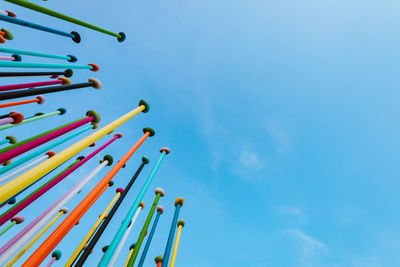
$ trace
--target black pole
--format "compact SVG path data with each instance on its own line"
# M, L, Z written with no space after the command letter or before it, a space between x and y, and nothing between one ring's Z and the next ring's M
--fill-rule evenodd
M70 77L73 75L73 71L70 69L68 69L63 72L0 72L0 77L13 77L32 76L55 76L62 75L69 78Z
M144 166L144 165L149 163L149 161L146 157L142 157L142 162L141 164L134 175L131 179L127 186L125 188L123 192L116 202L107 216L98 229L85 250L84 251L82 255L80 257L75 266L83 266L83 265L99 239L111 220L113 216L117 210L127 194L138 176L142 170Z

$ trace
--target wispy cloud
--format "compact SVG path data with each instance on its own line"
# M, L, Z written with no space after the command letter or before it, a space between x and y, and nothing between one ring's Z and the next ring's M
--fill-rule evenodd
M289 148L291 144L291 139L287 133L287 132L283 130L281 125L275 121L271 121L267 124L266 129L270 136L274 139L274 143L275 149L279 154L282 154L286 152Z
M304 221L308 218L301 208L286 206L277 206L275 207L279 214L283 215L287 217L290 217L303 222Z
M243 167L255 170L260 170L262 167L262 162L261 160L255 152L248 150L250 149L246 146L244 147L243 147L241 152L240 155L239 160L242 166Z

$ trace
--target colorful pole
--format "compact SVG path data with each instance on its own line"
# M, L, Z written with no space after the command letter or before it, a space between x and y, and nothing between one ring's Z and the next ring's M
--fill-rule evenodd
M185 225L185 222L182 218L181 220L179 220L177 224L178 228L178 229L175 242L174 245L173 251L171 259L170 267L174 267L175 265L176 258L177 254L178 246L179 246L180 238L182 230L182 229Z
M27 170L43 161L44 161L51 157L55 155L56 154L52 151L48 151L46 154L39 158L12 172L2 177L0 177L0 183L2 183L8 180L17 175L22 173Z
M4 220L7 220L7 218L16 214L21 211L49 190L68 176L73 172L92 158L112 143L117 139L121 138L123 136L120 134L116 134L113 138L98 148L86 157L70 168L65 172L34 194L14 208L9 212L3 216L3 214L0 218L0 225L4 224ZM108 162L112 161L109 158Z
M130 252L126 261L124 267L127 267L127 265L132 254L136 244L134 243L130 245L129 250Z
M16 17L15 13L14 13L10 11L0 10L0 14L6 15L9 16Z
M64 76L68 78L73 76L73 71L70 69L68 69L62 72L60 71L50 72L0 72L0 77L27 77L46 76L50 76L50 78L58 78L58 76Z
M12 33L8 30L4 28L1 28L0 33L0 43L5 43L6 40L13 40L14 37ZM5 15L0 15L0 16L4 16Z
M158 223L159 219L161 215L164 211L164 209L162 206L158 206L157 209L157 214L155 219L153 223L153 225L148 238L147 240L143 251L139 262L138 267L142 267L144 264L145 259L151 243L153 237ZM128 260L128 262L130 258L129 256Z
M95 72L99 70L99 67L95 64L91 63L86 65L68 64L43 63L25 62L9 61L0 61L0 67L15 68L50 68L81 69L87 69ZM1 19L1 14L0 17Z
M113 255L110 261L109 267L110 266L114 266L117 259L122 249L122 248L126 241L141 211L144 207L144 203L142 202L140 202L138 207L136 210L132 219L124 233L123 237L122 237L120 242L119 242L114 254Z
M163 255L159 255L155 257L155 261L157 265L157 267L161 267L161 266L163 259Z
M28 123L38 120L42 119L56 115L62 115L66 113L66 109L62 108L60 108L56 110L56 111L44 114L40 113L32 117L28 118L26 118L20 123L17 125L22 125ZM8 125L0 126L0 130L3 130L15 127L16 126L18 126L14 124L10 124Z
M76 56L70 55L65 56L61 55L56 55L44 53L29 51L22 50L16 49L12 49L8 48L0 47L0 52L15 54L20 55L25 55L41 57L48 58L61 59L66 60L70 62L76 62L77 60Z
M0 236L7 232L10 229L15 225L18 224L22 224L20 223L24 222L25 218L22 216L15 216L11 218L11 223L4 228L0 231Z
M108 183L115 175L132 155L146 139L149 136L153 136L155 131L149 128L145 128L144 131L145 133L139 140L123 157L112 169L81 202L70 214L57 228L42 244L31 256L23 265L24 267L31 266L35 266L40 264L46 257L50 252L65 236L70 230L73 226L86 212L97 199L101 196L105 189ZM110 132L109 128L106 133ZM56 155L53 159L58 156Z
M176 207L172 223L169 235L167 242L166 248L163 256L162 267L166 267L168 265L170 252L171 252L172 243L174 238L176 225L177 225L178 218L181 206L182 208L184 201L185 200L181 197L175 200L175 207Z
M6 267L10 267L14 265L25 253L25 252L29 250L40 237L57 221L63 214L67 214L69 210L67 207L64 207L60 209L58 214L38 233L18 254L6 265Z
M0 14L0 20L19 25L47 32L67 37L71 38L75 43L79 43L81 41L81 37L80 36L77 32L73 31L70 33L62 31L48 27L23 20L16 18Z
M127 185L124 190L120 197L107 216L96 232L94 236L88 245L88 249L87 251L86 249L77 262L78 263L74 266L83 266L86 260L89 255L89 251L91 251L94 247L116 212L126 196L135 181L142 170L144 166L144 165L149 163L149 161L147 157L142 157L142 162L141 164ZM124 167L125 163L123 163Z
M4 163L8 160L18 156L43 144L48 142L77 128L91 122L96 123L100 122L100 115L95 111L91 110L87 113L88 117L74 123L63 128L43 136L39 138L8 151L0 155L0 163Z
M26 88L30 88L46 86L53 85L67 85L71 84L70 80L69 79L64 77L61 77L55 80L45 81L40 82L24 83L20 84L4 85L0 86L0 91L6 91L22 89Z
M112 256L117 248L119 242L120 242L126 228L128 227L129 223L132 219L134 213L147 190L157 171L165 155L170 153L170 150L167 148L160 149L161 155L159 159L153 169L146 181L129 211L113 239L108 250L107 251L103 259L100 263L99 267L106 267L110 261Z
M117 188L116 193L114 197L100 216L93 226L74 252L65 265L65 267L67 267L71 266L84 248L87 243L97 229L98 227L107 215L109 211L120 196L123 192L124 190L121 188Z
M165 196L165 191L161 188L157 188L155 191L156 197L151 208L144 225L141 231L137 241L136 244L136 248L129 260L128 265L128 267L132 267L134 264L138 254L140 250L141 245L145 237L147 230L152 218L155 211L160 198L161 197Z
M16 54L15 54L11 56L0 56L0 60L16 61L20 61L22 60L21 56L20 56Z
M11 112L7 118L0 119L0 125L11 124L18 124L22 122L24 118L23 114L16 112Z
M66 85L56 86L52 86L40 88L27 89L0 93L0 100L5 100L23 97L35 95L40 94L45 94L76 89L88 87L92 87L96 89L100 89L101 85L100 81L94 78L90 78L87 82Z
M102 249L103 254L100 260L104 257L104 255L107 250L109 246L107 245L106 247L105 245Z
M18 101L12 102L1 104L0 103L0 108L2 108L14 106L27 104L34 103L42 104L46 101L45 100L43 96L37 96L36 98L27 100ZM7 99L2 99L5 100Z
M55 202L13 238L4 245L0 250L0 264L3 264L10 258L23 246L27 243L29 239L33 236L56 214L58 210L72 199L75 195L79 193L85 185L89 182L106 166L112 164L112 158L110 155L106 155L100 165L94 169L79 182ZM111 181L104 187L104 191L105 190L112 185ZM78 219L73 226L80 222Z
M7 136L6 136L5 140L0 141L0 145L7 144L15 144L17 142L17 138L11 135Z
M14 197L12 198L7 202L4 203L0 205L0 208L2 208L7 205L7 204L12 205L16 203L16 198Z
M5 0L7 1L24 7L38 12L70 22L93 30L107 34L112 36L117 37L119 42L123 42L124 41L126 37L124 33L122 32L118 33L118 34L101 28L80 20L71 17L52 10L33 3L26 0Z
M48 264L45 266L48 267L52 266L52 265L55 261L60 259L62 255L61 251L59 250L57 250L52 253L52 257Z

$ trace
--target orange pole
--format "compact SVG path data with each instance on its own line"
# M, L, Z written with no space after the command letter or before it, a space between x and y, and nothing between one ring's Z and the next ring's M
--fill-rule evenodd
M14 106L26 104L32 103L36 103L42 104L44 102L44 98L42 97L38 97L34 99L33 99L18 101L12 102L1 104L0 103L0 108L2 108Z
M66 235L86 212L95 201L99 198L103 191L107 188L108 184L111 180L146 139L150 135L154 135L154 131L152 129L144 128L145 133L138 141L122 158L110 171L80 203L70 214L53 232L41 245L24 263L22 266L26 267L35 266L39 266Z

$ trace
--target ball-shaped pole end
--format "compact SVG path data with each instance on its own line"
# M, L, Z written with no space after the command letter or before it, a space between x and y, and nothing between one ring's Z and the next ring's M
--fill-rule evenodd
M84 159L86 157L84 156L80 156L76 159L78 160L79 160L79 161Z
M8 11L5 12L9 15L8 16L15 18L17 17L16 13L15 13L11 11L6 10Z
M145 109L141 112L146 113L150 110L150 106L149 106L148 102L142 99L139 101L139 106L143 105L145 108Z
M163 255L159 255L154 258L156 259L154 259L157 264L158 264L158 263L163 261Z
M11 162L11 159L8 160L1 165L6 166L10 164L11 164L12 160Z
M129 248L129 250L133 250L135 247L136 243L132 243Z
M163 197L165 196L165 191L161 188L160 187L155 189L155 194L157 194L155 195L160 194L162 198Z
M88 146L90 147L95 147L95 143L93 143Z
M183 219L179 219L181 220L178 220L177 224L178 228L180 226L184 227L185 225L185 221Z
M67 214L69 212L69 208L67 207L62 207L59 211L59 212L63 212L63 214Z
M118 42L123 42L126 38L126 34L124 32L120 32L119 35L121 36L117 38Z
M118 193L122 194L124 190L123 188L117 188L116 191L116 193Z
M6 135L6 139L10 141L9 142L10 144L14 144L17 143L17 138L11 135L7 136Z
M45 114L46 113L40 112L36 113L35 112L34 116L41 116Z
M98 124L93 122L90 124L92 125L94 130L98 128Z
M162 215L164 211L164 207L160 205L160 206L157 207L157 212L160 212Z
M52 257L56 259L57 260L59 260L61 258L62 254L60 250L56 250L52 253Z
M102 249L102 250L104 254L107 250L109 246L107 245L106 247L105 245Z
M149 132L151 134L149 136L151 137L155 135L155 133L154 129L150 128L151 127L147 127L143 129L143 133L145 133Z
M0 43L5 43L6 41L6 39L2 36L0 34Z
M123 137L123 134L120 132L117 133L113 136L116 137L119 139Z
M99 113L93 110L91 110L87 112L86 114L87 116L91 116L95 119L92 120L92 122L97 123L99 123L101 119L101 118Z
M15 59L12 61L16 61L20 62L22 59L22 57L21 56L17 54L13 54L12 57Z
M74 31L71 32L71 34L75 37L71 38L75 43L80 43L81 39L81 38L80 34Z
M151 161L145 156L142 157L142 162L145 164L147 164Z
M95 89L100 89L102 86L101 82L97 79L95 78L89 78L88 81L92 83L92 87Z
M49 151L44 154L48 156L48 158L49 158L53 157L55 154L55 152L53 151Z
M144 202L141 201L139 205L139 208L140 206L142 210L144 207Z
M44 96L40 95L35 98L39 100L37 102L38 104L42 104L46 101L45 100Z
M16 203L16 198L14 197L12 197L8 202L9 205L12 205Z
M64 108L60 108L56 110L60 112L59 115L63 115L68 111Z
M16 224L20 224L24 222L25 220L26 219L22 216L18 215L11 218L12 223L13 222L16 222Z
M164 152L168 155L170 153L170 149L168 147L164 147L160 149L160 153Z
M64 71L64 76L68 78L72 77L73 75L73 70L72 69L68 69Z
M184 203L184 199L182 197L178 197L180 198L177 198L175 202L175 206L177 206L179 203L181 207L182 207Z
M109 187L111 187L115 184L114 183L112 180L108 183L109 185Z
M107 166L111 166L113 163L113 157L111 155L107 154L107 156L106 154L100 162L101 163L107 160L108 161Z
M75 225L79 225L80 223L79 219L75 224Z
M20 112L17 112L9 114L10 119L11 118L13 118L14 121L10 124L17 124L21 123L24 119L24 118L23 114L19 113Z
M71 83L71 82L68 78L64 77L60 77L57 79L62 81L62 85L70 85Z
M5 28L1 28L1 31L4 32L4 38L7 40L13 40L14 38L13 34L9 30Z
M77 57L76 57L72 55L67 55L68 58L69 56L69 60L67 61L72 62L77 62Z
M91 63L87 64L93 68L89 69L94 72L97 72L99 70L99 66L93 63Z

